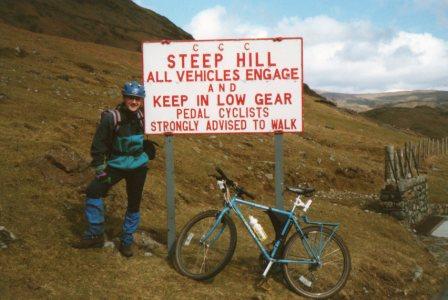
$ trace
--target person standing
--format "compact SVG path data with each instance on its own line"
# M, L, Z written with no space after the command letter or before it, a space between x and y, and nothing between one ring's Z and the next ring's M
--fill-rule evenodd
M86 191L85 216L88 223L88 227L80 241L73 246L80 249L102 247L104 243L104 204L102 199L111 187L124 178L126 182L127 202L127 208L124 218L119 248L121 254L126 257L131 257L133 253L132 249L133 235L137 229L140 221L140 205L147 172L148 155L144 152L144 125L143 102L145 95L144 87L136 81L130 81L125 84L122 90L123 102L114 109L103 112L100 123L94 136L91 148L92 161L91 165L95 170L95 179L91 182Z

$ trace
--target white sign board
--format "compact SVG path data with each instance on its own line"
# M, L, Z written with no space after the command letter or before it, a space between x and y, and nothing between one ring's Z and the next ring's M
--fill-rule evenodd
M303 42L301 38L257 39L234 40L147 42L143 43L143 78L146 92L145 105L145 134L228 133L300 132L303 128L302 115L303 53Z

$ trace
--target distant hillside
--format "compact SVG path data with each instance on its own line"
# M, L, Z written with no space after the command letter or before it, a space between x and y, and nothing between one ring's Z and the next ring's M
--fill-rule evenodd
M335 103L340 107L351 109L360 112L385 106L400 107L406 107L411 108L422 105L435 108L440 108L444 110L448 110L448 91L441 91L430 90L426 91L413 91L391 92L379 93L357 94L338 93L322 91L316 91L322 96Z
M139 50L142 40L165 39L192 39L192 36L178 27L166 18L150 10L138 6L130 0L19 0L1 0L0 5L0 20L10 25L35 32L65 37L81 41L92 42L132 50Z
M440 109L426 106L418 106L413 108L401 107L384 107L363 112L362 114L368 117L376 120L382 123L386 123L402 129L409 129L427 136L437 138L446 137L448 132L448 111L444 111Z

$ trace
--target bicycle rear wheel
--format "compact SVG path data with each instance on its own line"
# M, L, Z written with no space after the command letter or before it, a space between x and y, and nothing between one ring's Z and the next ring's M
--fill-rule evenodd
M174 263L178 271L185 276L198 280L203 280L208 279L218 274L230 261L236 247L237 235L235 224L228 215L224 215L220 222L213 228L220 212L216 210L209 210L201 213L197 215L187 223L181 232L176 242L175 247Z
M287 282L293 291L303 296L320 299L327 298L333 295L343 288L348 278L351 267L350 254L342 239L331 230L325 227L321 229L319 226L310 226L303 230L309 245L316 252L325 245L320 255L321 260L321 264L305 264L291 263L283 265L284 276ZM283 255L285 259L293 260L304 259L312 259L306 249L299 233L296 233L290 238L285 247Z

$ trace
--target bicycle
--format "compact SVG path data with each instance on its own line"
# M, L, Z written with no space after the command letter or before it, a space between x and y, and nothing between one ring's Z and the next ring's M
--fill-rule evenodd
M227 177L220 168L215 168L219 175L214 175L218 185L224 197L224 206L222 210L211 210L202 212L195 216L185 225L176 241L174 251L174 265L181 274L196 280L204 280L212 278L222 271L232 258L237 243L237 231L234 223L230 216L231 211L240 219L260 250L262 256L267 263L262 274L265 279L274 263L281 264L284 278L292 290L302 296L321 299L332 296L343 288L348 278L351 267L350 254L342 239L336 234L340 224L310 221L306 214L312 202L311 198L305 203L301 200L302 195L310 197L315 190L311 188L286 188L286 190L297 195L290 211L275 208L242 199L244 195L253 200L255 196ZM268 214L274 226L276 234L272 250L267 249L247 221L238 205L244 205L264 211ZM302 208L302 214L297 218L295 211L298 207ZM285 243L292 226L296 231ZM312 226L302 228L299 221ZM235 190L231 196L230 189Z

